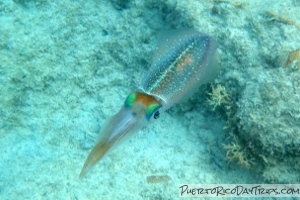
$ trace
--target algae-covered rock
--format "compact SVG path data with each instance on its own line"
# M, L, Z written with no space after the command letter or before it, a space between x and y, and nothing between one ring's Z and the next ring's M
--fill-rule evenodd
M239 129L242 137L252 140L256 146L261 146L261 154L281 156L291 155L292 156L300 156L300 129L300 110L299 106L300 96L300 85L299 81L300 75L299 73L291 73L286 70L276 69L264 74L264 78L248 85L244 91L243 91L241 100L238 102L240 107L236 116L240 119Z
M244 12L235 22L231 21L237 16L237 8L231 9L228 3L214 3L219 10L213 12L215 18L219 16L217 23L228 20L231 25L227 30L218 32L218 41L220 45L223 71L216 83L222 86L228 95L226 102L221 104L215 96L210 94L208 102L211 109L228 118L226 127L230 136L223 146L227 152L226 159L231 163L235 161L242 166L253 169L254 173L261 174L265 181L276 183L296 183L300 181L299 171L300 141L300 74L298 68L298 50L300 46L300 38L298 32L298 24L294 19L299 18L299 14L289 14L284 6L281 14L270 9L276 8L276 4L269 7L255 8L257 12L262 14L260 19L247 12L248 8L254 6L254 2L249 3L246 7L241 8ZM217 94L217 86L213 86L211 94ZM290 7L296 2L290 2ZM226 4L227 11L223 10Z
M249 82L241 94L241 98L238 102L238 109L236 116L238 123L239 137L251 145L252 153L261 158L267 167L264 173L267 180L275 180L276 175L272 174L267 170L274 170L274 166L286 168L285 164L294 170L298 171L298 163L294 163L294 160L300 156L300 110L299 106L300 98L300 74L296 71L292 71L288 69L272 69L270 70L262 70L260 75L251 82ZM278 181L289 182L288 179L281 179L278 173ZM289 170L284 170L276 169L282 174L283 172L288 173ZM294 181L299 181L300 177L294 175Z

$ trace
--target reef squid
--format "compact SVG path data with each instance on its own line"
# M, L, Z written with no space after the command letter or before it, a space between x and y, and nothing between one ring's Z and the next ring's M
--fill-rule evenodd
M144 76L136 90L129 94L126 99L119 112L110 118L101 129L98 141L88 156L80 173L81 178L114 147L133 134L147 126L151 122L159 118L160 114L182 99L185 99L192 95L201 84L207 83L215 78L219 71L219 58L217 50L217 42L210 36L192 29L179 29L175 30L167 30L160 33L158 38L157 45L150 69Z

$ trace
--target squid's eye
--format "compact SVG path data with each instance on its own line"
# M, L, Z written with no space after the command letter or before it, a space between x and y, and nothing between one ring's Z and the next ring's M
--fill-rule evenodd
M155 120L156 119L159 117L159 113L158 110L161 106L161 105L157 103L152 103L154 104L149 105L147 109L146 110L146 119L149 121L152 117L153 115Z
M159 111L156 111L154 115L154 119L158 119L160 114Z

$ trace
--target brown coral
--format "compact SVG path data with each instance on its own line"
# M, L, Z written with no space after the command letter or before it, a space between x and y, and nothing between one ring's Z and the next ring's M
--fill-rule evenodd
M300 29L300 25L298 24L293 20L289 18L287 18L283 16L276 14L274 11L270 10L265 13L272 18L269 20L273 21L276 21L286 24L294 26L299 29Z
M216 87L212 86L212 92L207 94L211 97L207 100L208 105L213 108L212 109L214 112L216 108L222 105L226 105L230 99L230 98L226 90L226 88L219 84Z
M293 66L297 69L300 70L300 49L296 49L296 50L290 52L289 55L289 56L286 62L285 66L288 67Z
M254 159L249 153L246 148L243 148L237 138L233 133L230 133L230 137L234 140L233 141L231 144L227 145L223 145L224 149L227 151L226 155L226 159L228 162L229 163L233 161L235 161L241 166L245 167L246 169L250 169L255 163Z
M150 175L152 176L148 176L147 179L147 183L150 184L154 184L159 183L166 182L172 179L167 175Z

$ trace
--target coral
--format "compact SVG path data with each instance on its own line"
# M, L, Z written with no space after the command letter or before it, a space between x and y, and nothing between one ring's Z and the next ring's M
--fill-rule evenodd
M212 86L212 92L210 93L208 93L210 97L207 101L208 104L212 109L214 112L218 106L229 104L228 103L230 99L229 95L226 90L226 88L219 84L216 87Z
M167 182L171 180L171 178L167 175L150 175L152 176L147 176L147 183L149 184L153 184Z
M300 29L300 25L298 24L293 20L289 18L284 17L275 13L274 11L270 10L265 13L271 17L270 21L276 21L286 24L294 26L299 29Z
M233 141L231 144L227 145L223 145L224 149L227 151L226 155L226 159L229 163L233 161L235 161L240 165L246 168L247 169L249 169L255 164L254 159L249 152L249 150L245 148L241 145L241 143L233 133L231 131L230 136Z
M300 70L300 49L296 49L296 50L290 52L287 60L285 64L285 67L288 67L293 66L293 68L297 68L295 69Z
M239 8L244 8L248 6L249 6L249 2L245 2L233 1L232 4L234 7Z

